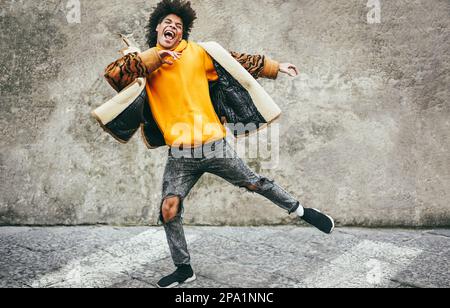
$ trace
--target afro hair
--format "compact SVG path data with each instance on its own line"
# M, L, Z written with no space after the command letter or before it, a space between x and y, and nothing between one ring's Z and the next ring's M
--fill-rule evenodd
M183 22L183 39L188 40L189 36L194 24L195 19L197 18L196 13L192 8L190 1L178 0L163 0L158 3L153 12L150 16L148 24L146 28L147 32L147 43L150 48L157 46L157 34L156 29L158 25L162 22L164 18L171 14L174 14L181 18Z

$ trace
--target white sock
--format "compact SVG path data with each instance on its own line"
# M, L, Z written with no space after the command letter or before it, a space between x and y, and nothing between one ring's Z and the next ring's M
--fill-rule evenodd
M304 209L302 205L301 204L297 210L296 209L296 213L299 217L303 217L304 215Z

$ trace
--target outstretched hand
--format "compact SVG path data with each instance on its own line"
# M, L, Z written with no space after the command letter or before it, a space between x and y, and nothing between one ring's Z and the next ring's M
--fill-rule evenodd
M174 60L178 60L180 59L182 54L179 52L172 51L168 50L162 50L158 52L164 64L174 65L173 64L175 63L169 58L173 58Z
M295 77L299 75L299 71L297 67L294 65L290 63L281 63L280 66L279 71L283 73L287 74L292 77Z

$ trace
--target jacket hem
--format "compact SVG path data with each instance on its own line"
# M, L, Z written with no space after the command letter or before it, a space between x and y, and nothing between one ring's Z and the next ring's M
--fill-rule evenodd
M91 114L95 119L104 131L113 137L114 139L122 144L128 144L129 140L127 141L122 139L117 136L108 128L104 125L94 110ZM136 132L134 132L130 139L136 134Z

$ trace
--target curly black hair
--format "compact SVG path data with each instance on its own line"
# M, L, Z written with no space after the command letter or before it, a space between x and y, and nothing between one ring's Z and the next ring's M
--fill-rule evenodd
M171 14L174 14L181 18L183 22L183 39L187 40L192 29L196 18L196 12L192 9L190 1L178 0L163 0L158 3L153 12L150 16L148 24L146 28L147 32L147 43L150 48L157 46L157 36L156 27L162 22L164 18Z

